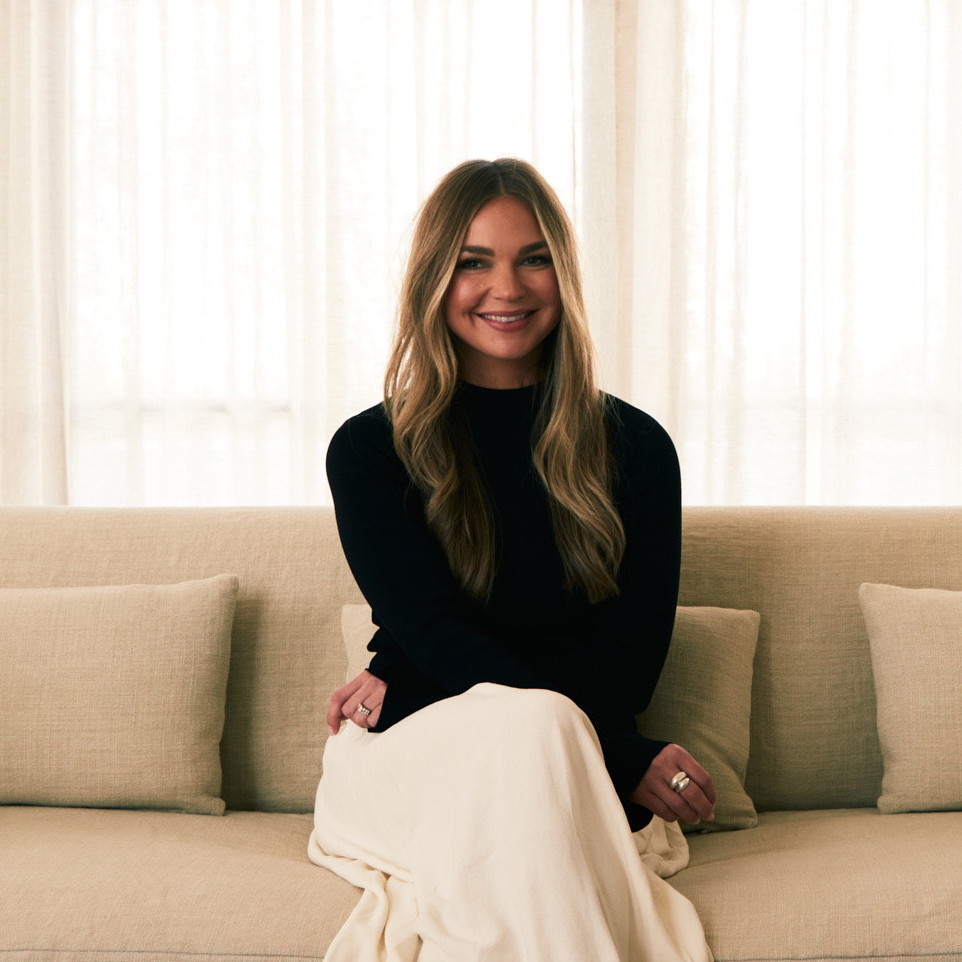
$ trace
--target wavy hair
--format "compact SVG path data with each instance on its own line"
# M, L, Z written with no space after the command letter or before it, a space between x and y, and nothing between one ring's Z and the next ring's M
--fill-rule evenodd
M626 544L623 527L612 497L612 469L603 396L596 386L592 346L586 320L574 232L557 195L532 166L520 160L467 161L446 174L424 204L417 219L399 300L397 332L385 379L385 406L391 420L395 448L410 476L425 497L427 523L440 542L451 569L468 595L482 603L490 596L497 565L495 523L471 438L457 405L452 405L459 376L459 355L445 318L445 298L468 227L481 206L498 197L514 196L526 203L538 221L555 267L562 309L559 324L543 343L541 397L532 446L533 462L548 495L555 540L563 563L567 589L581 591L593 603L618 594L617 575Z

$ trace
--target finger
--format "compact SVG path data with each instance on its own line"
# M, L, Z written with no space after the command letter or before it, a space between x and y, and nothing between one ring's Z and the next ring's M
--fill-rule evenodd
M652 813L667 822L673 822L677 821L678 817L674 810L667 805L655 793L644 787L632 794L632 801L651 811Z
M696 824L702 821L711 821L714 817L714 805L696 781L691 780L684 790L673 793L681 802L680 817L690 824Z
M355 707L355 713L360 712L362 727L371 728L377 726L387 687L386 682L366 671L365 683L356 692L358 703ZM361 706L369 710L369 713L360 711Z
M344 698L335 693L332 697L328 707L327 719L328 727L331 734L335 735L339 732L342 721L345 717L343 713Z
M660 803L672 813L672 820L680 819L690 824L696 824L704 820L711 820L714 813L713 806L696 781L690 779L684 790L677 792L671 786L669 778L658 773L652 773L649 783L651 790Z
M355 713L351 716L354 721L362 727L367 728L374 728L377 724L378 719L380 715L381 706L373 704L368 700L362 700L355 708ZM370 711L367 715L359 709L361 704Z
M676 745L670 745L656 759L658 770L664 774L670 788L670 781L678 771L684 772L690 780L681 797L686 799L697 814L707 821L713 817L716 798L715 787L710 775L686 750Z
M709 773L696 761L692 758L687 764L687 767L682 766L686 773L694 783L696 783L712 806L716 804L716 795L714 783Z
M659 781L655 790L660 802L673 813L673 820L680 819L690 824L694 824L702 820L702 815L698 807L699 800L698 795L700 791L694 783L690 782L684 792L677 792L672 789L669 783ZM705 807L710 810L710 806Z
M352 708L348 706L345 710L346 716L350 718L356 725L363 728L367 728L371 727L370 719L373 715L374 709L361 700L354 703Z
M338 734L342 719L350 716L344 712L344 705L349 704L355 693L362 683L361 679L354 679L333 693L330 700L327 715L327 723L331 734Z
M353 697L353 710L350 705L346 706L346 711L350 712L349 717L361 727L370 728L375 726L380 715L382 700L381 692L383 685L378 679L374 679L375 683L363 686Z

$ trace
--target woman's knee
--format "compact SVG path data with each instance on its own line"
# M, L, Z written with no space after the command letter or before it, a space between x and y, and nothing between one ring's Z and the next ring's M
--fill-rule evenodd
M524 689L486 683L476 688L486 690L478 694L491 700L491 709L503 720L513 724L509 727L519 730L563 728L567 726L589 724L587 717L574 701L559 692L547 689Z

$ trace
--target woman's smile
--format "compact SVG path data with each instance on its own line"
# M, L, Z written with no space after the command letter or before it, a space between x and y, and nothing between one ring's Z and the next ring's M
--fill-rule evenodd
M525 321L532 317L536 312L532 310L508 313L486 312L477 312L477 316L492 324L497 328L518 328Z

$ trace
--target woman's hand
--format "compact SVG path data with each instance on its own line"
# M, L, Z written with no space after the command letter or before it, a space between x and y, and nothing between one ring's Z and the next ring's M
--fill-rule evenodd
M675 744L669 744L655 757L648 770L630 796L631 801L641 805L669 823L680 819L691 824L714 819L715 790L711 777L686 750ZM671 786L672 778L682 772L690 779L688 784L682 791L675 791Z
M385 682L365 669L352 680L333 693L330 701L327 717L330 734L337 735L343 719L350 719L361 728L370 728L375 726L379 718L387 686ZM362 709L369 709L369 713L365 713Z

